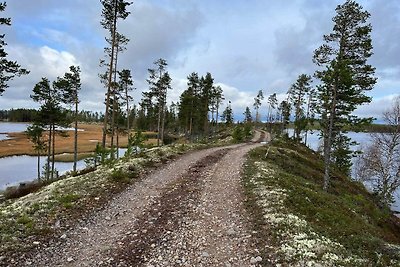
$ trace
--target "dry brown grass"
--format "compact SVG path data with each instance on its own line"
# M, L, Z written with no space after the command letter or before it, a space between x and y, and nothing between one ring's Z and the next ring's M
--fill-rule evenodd
M36 153L33 149L31 143L24 132L18 133L9 133L9 136L13 139L0 141L0 157L19 155L36 155ZM94 152L97 142L101 143L102 137L102 125L98 124L79 124L79 128L85 131L78 131L78 153L83 153ZM56 154L69 153L73 153L74 149L74 132L72 129L71 131L67 131L69 136L65 137L58 135L56 137L56 145L55 150ZM120 135L119 140L119 145L126 148L128 141L127 135ZM150 139L145 143L147 144L151 143L154 144L154 140ZM107 138L107 145L111 144L109 135Z

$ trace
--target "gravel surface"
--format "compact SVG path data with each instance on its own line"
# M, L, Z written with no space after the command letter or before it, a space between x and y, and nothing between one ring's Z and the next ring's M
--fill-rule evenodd
M202 176L204 185L199 201L194 206L192 212L183 219L179 229L166 234L163 243L155 247L148 258L146 266L255 266L263 259L258 255L258 251L252 248L252 234L249 230L248 219L244 210L242 190L240 186L240 174L244 156L248 151L257 145L245 145L230 151L216 164L207 170Z
M218 148L213 148L194 152L184 155L152 172L117 196L103 209L90 216L47 244L38 244L37 249L21 254L12 259L12 266L176 266L256 266L262 260L257 251L251 247L252 233L249 232L248 221L243 205L243 197L240 182L240 175L245 153L260 144L242 144Z

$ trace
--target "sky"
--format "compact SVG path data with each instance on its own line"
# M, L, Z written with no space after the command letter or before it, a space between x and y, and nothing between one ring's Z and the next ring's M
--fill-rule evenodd
M136 89L133 95L136 104L140 101L142 92L149 90L146 81L148 68L153 68L153 62L161 57L168 61L168 70L172 78L172 90L167 93L169 101L178 101L180 95L187 86L187 77L192 71L204 76L208 71L212 74L215 83L223 88L226 103L230 100L237 120L247 107L251 107L260 88L266 96L276 92L281 100L285 98L285 94L301 73L312 75L317 67L312 61L313 51L322 44L323 35L332 31L335 7L345 1L295 0L286 1L276 0L232 0L228 1L202 0L135 0L128 9L131 13L127 19L118 23L119 31L130 39L127 49L119 57L119 69L126 68L132 71ZM12 18L12 27L1 26L0 33L5 33L6 47L10 60L16 60L21 66L31 71L29 75L14 79L0 100L0 109L21 108L35 108L39 106L29 98L34 85L44 77L54 80L68 71L70 65L80 65L82 82L80 109L104 112L104 96L106 91L99 81L98 74L106 71L99 67L99 60L104 57L105 38L108 34L100 25L102 7L99 0L70 0L66 1L52 0L8 0L6 10L0 16ZM379 117L390 105L392 99L400 94L400 41L400 0L358 0L360 4L371 13L372 34L374 54L369 61L376 69L377 85L368 95L373 98L373 102L356 110L357 115ZM266 115L267 105L265 99L260 111Z

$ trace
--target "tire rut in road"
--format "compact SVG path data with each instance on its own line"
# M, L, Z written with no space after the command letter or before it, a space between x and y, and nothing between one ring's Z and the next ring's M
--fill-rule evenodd
M258 144L241 146L231 150L206 172L202 176L203 184L200 199L193 207L191 212L183 219L180 227L163 237L163 242L154 247L144 266L195 266L199 267L218 266L228 267L233 266L259 266L260 253L255 247L254 239L257 233L251 231L250 219L244 207L244 196L241 181L241 173L245 154L252 148L260 145Z
M151 250L156 247L161 246L166 240L166 236L180 228L180 226L186 217L191 213L198 202L204 185L202 177L204 173L218 162L231 149L222 149L197 161L185 174L173 183L170 184L163 194L136 222L132 229L118 244L118 248L108 252L107 261L102 263L102 266L138 266L145 263Z
M170 184L176 184L178 180L185 175L190 167L194 172L196 170L192 168L200 160L225 148L211 148L209 149L194 151L184 155L152 171L145 177L116 196L100 210L85 217L62 233L58 237L56 236L47 243L41 244L31 251L22 252L24 251L16 252L10 260L11 266L98 266L105 263L110 259L106 257L106 252L112 250L120 244L124 244L122 240L129 232L134 232L133 227L139 224L136 223L163 194L166 188L170 188ZM234 149L237 145L225 147Z

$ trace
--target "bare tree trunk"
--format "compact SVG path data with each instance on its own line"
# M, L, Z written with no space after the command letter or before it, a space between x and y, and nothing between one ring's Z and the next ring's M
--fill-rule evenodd
M217 103L216 110L216 131L218 135L218 124L219 110L219 103Z
M206 138L206 142L208 142L209 132L209 118L208 103L208 99L206 99L205 109L205 113L206 115L204 119L205 119L204 122L204 133Z
M332 103L328 125L327 133L324 136L324 163L325 167L324 176L324 180L323 191L327 191L330 181L330 175L331 153L331 149L333 133L333 126L336 108L337 86L336 88L336 84L333 89L334 89Z
M256 125L256 127L259 120L259 109L257 106L256 111L256 120L255 118Z
M161 130L161 145L164 145L164 135L165 119L165 102L163 105L162 111L162 115Z
M78 142L78 105L77 92L75 90L75 121L74 138L74 157L73 172L76 172L77 168L77 160Z
M116 142L116 154L118 160L119 157L119 128L117 124Z
M105 148L106 144L106 137L108 125L109 102L110 101L111 87L114 59L115 48L116 36L116 30L117 18L118 10L115 4L114 16L113 20L112 37L111 51L108 78L108 83L107 87L108 87L107 91L106 102L106 108L103 126L102 147Z
M307 106L307 111L306 116L307 124L305 134L305 138L304 142L307 147L308 130L309 118L310 114L311 98L311 93L310 93Z
M295 123L294 128L295 129L294 131L295 139L300 140L300 130L296 124L297 121L297 124L300 116L301 107L300 105L301 97L299 92L299 94L296 105Z
M49 125L48 134L48 145L47 158L45 174L46 179L47 181L50 177L50 165L51 151L52 145L51 147L52 141L52 125Z
M40 150L38 150L37 155L37 178L39 182L40 179Z
M161 108L159 104L158 120L157 123L157 146L160 146L160 140L161 136L160 134L161 114Z
M52 158L51 175L51 179L52 181L54 177L55 163L55 124L53 124L53 130L52 151Z
M130 116L129 103L128 86L126 86L125 90L126 100L126 104L127 120L127 132L129 138L130 130Z

